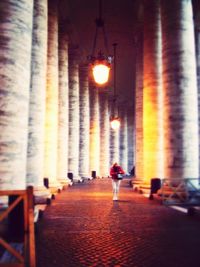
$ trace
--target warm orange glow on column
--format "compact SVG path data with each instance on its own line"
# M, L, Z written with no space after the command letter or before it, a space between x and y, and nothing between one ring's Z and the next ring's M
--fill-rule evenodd
M46 106L47 108L46 113L45 134L45 162L44 175L50 179L50 182L55 181L56 181L57 168L57 131L58 117L58 113L57 96L57 90L53 90L52 86L48 84L47 97L47 101Z
M163 110L162 97L162 56L161 35L161 31L160 12L159 5L157 1L146 1L148 2L144 10L144 56L143 61L144 65L143 96L143 143L144 153L143 157L144 163L144 179L146 183L150 183L151 179L156 177L161 178L163 177L163 150L162 141L163 139L162 134L163 130L162 123L162 114Z
M106 90L105 93L102 93L102 91L99 95L100 99L99 106L100 104L100 175L104 177L107 177L108 175L108 171L110 166L109 159L109 148L110 142L109 138L110 138L109 132L110 128L109 111L108 100L108 93Z
M161 129L159 123L159 112L160 112L159 108L158 101L156 101L156 92L153 93L152 88L150 91L150 88L145 88L144 101L144 118L143 122L144 136L143 142L144 148L144 176L145 182L150 182L151 178L158 177L160 177L161 173L160 166L164 166L162 164L163 159L162 157L162 153L160 153L160 151L162 143L161 132L160 134Z
M49 177L49 184L50 188L53 187L57 187L58 184L57 179L57 155L58 133L58 48L58 11L56 7L56 4L51 1L51 5L49 6L48 27L48 43L47 66L47 72L46 95L46 103L45 126L45 149L44 158L45 156L44 165L44 177Z
M99 165L100 147L100 139L99 126L98 122L91 122L90 127L90 171L91 171L95 170L99 176Z
M96 64L92 69L94 79L97 84L102 85L106 83L107 82L108 82L109 77L110 67L104 64Z
M100 155L100 133L99 114L99 99L98 90L96 90L96 88L91 85L90 88L90 140L89 138L90 144L90 159L89 167L90 171L96 171L97 175L99 175Z

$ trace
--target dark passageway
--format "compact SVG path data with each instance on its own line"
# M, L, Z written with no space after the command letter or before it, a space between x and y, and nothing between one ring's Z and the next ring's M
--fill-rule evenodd
M193 217L189 217L185 214L159 204L157 200L151 201L143 195L136 193L130 188L128 179L123 180L120 193L120 198L118 202L112 202L111 181L106 179L97 179L70 187L57 196L50 206L44 212L43 217L37 224L36 245L37 267L49 267L53 266L64 267L72 266L77 267L105 266L136 267L148 267L152 266L167 267L186 267L191 266L195 267L199 266L200 227L199 226L200 219L199 214Z

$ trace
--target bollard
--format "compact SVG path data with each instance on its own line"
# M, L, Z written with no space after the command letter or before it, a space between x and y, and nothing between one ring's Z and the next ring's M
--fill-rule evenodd
M49 188L49 179L48 178L44 178L43 182L45 187L48 188Z
M157 193L157 192L161 187L161 179L159 178L152 178L151 181L150 195L149 198L151 200L153 200L153 194L156 193Z
M92 171L91 176L94 178L96 178L96 171Z
M71 172L70 171L67 175L68 178L72 181L73 181L73 173Z

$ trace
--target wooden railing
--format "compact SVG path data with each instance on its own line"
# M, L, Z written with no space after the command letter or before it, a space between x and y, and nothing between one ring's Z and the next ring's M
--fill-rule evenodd
M180 206L186 208L187 210L188 215L193 215L195 212L195 207L199 207L200 205L200 190L199 179L197 178L186 178L184 179L163 179L161 189L159 190L159 194L162 198L162 201L164 205L171 206Z
M25 190L12 190L0 191L0 196L6 196L10 197L15 196L14 201L9 205L7 209L3 210L0 215L0 223L3 223L4 220L9 217L10 214L18 207L20 203L23 203L22 208L23 206L23 236L22 249L22 253L20 253L16 246L11 243L0 237L0 244L4 249L5 251L0 261L0 266L7 267L36 267L35 256L35 246L34 223L34 210L33 191L33 187L29 187ZM11 227L16 225L14 219L11 223ZM12 261L9 263L9 256L12 257ZM16 260L13 263L13 257Z
M160 192L162 197L163 203L163 204L168 205L191 205L195 206L196 205L200 205L200 192L199 179L195 178L187 178L183 179L164 179L162 180L162 184Z

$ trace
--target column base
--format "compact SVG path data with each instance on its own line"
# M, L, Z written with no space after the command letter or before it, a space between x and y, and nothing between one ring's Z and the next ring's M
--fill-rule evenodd
M50 192L54 195L58 193L63 189L63 185L58 181L49 181L49 188Z
M84 180L92 180L94 178L88 175L83 175L80 177Z
M6 209L8 206L8 196L1 196L0 199L0 211L2 209Z
M73 178L73 182L78 183L80 183L84 181L85 180L81 177L77 175L78 176L74 176Z
M52 195L49 189L48 189L44 186L37 186L39 187L34 187L34 194L35 202L36 206L38 204L48 204L50 201L52 197Z
M139 193L144 194L148 194L149 196L151 191L151 187L150 183L146 183L144 182L140 184L139 187Z
M140 185L144 184L144 181L140 179L135 178L130 181L130 185L131 185L134 191L139 191L140 189Z
M71 180L68 178L61 178L57 180L59 181L58 182L62 184L60 185L67 186L72 186L73 184L72 180Z

